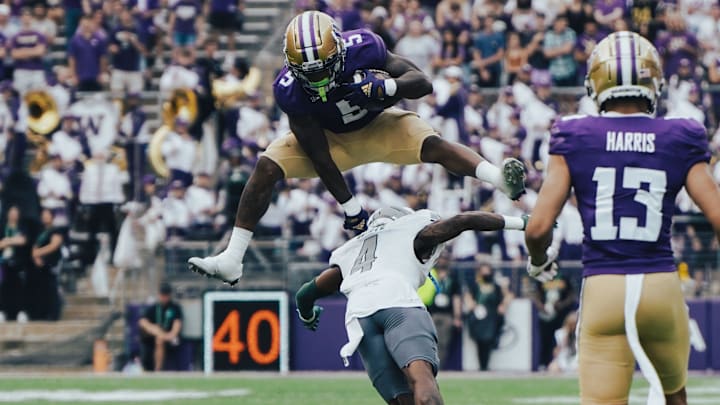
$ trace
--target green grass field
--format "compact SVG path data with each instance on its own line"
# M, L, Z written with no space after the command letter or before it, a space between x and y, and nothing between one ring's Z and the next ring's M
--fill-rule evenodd
M293 374L289 376L249 375L243 374L206 377L200 374L186 375L145 375L130 377L118 375L96 376L0 376L0 403L26 404L157 404L200 405L313 405L328 404L361 405L382 403L365 376L358 373L329 374ZM480 405L545 404L549 405L578 404L576 379L540 376L505 377L471 374L447 374L440 377L441 389L447 405ZM689 384L689 404L720 404L720 377L692 377ZM631 394L631 404L645 404L646 385L638 378Z

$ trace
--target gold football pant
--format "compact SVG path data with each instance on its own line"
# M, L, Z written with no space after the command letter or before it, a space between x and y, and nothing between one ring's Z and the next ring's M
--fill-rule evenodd
M635 367L635 358L626 333L625 303L634 293L639 295L639 303L635 313L637 332L636 337L655 371L665 394L675 393L685 386L689 359L689 345L688 314L677 273L646 273L641 280L637 280L643 287L631 292L624 275L599 275L587 277L583 285L580 320L579 349L579 368L580 390L583 405L608 404L627 404L629 392Z
M326 130L325 134L328 140L331 156L341 172L372 162L382 162L405 165L421 163L420 155L423 142L427 137L438 134L433 128L414 113L390 107L364 127L352 132L337 134ZM276 163L283 171L286 178L312 178L317 176L311 161L303 151L293 133L289 133L272 142L263 155Z

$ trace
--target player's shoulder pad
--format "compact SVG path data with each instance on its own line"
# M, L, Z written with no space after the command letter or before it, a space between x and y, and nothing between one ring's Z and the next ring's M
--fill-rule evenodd
M364 28L345 32L344 31L343 36L347 51L347 60L346 65L355 65L353 70L367 68L385 68L387 57L387 48L382 38L370 30Z
M303 114L301 103L304 95L302 88L298 84L295 78L287 68L282 68L273 83L273 93L275 101L279 108L288 115L296 115Z
M703 153L708 150L708 136L706 128L696 120L687 118L663 118L667 123L671 125L670 131L673 136L679 143L679 150L692 150L698 153L702 152Z
M675 130L680 130L684 133L688 134L692 134L696 136L701 134L704 138L707 134L706 128L700 123L694 119L689 118L677 117L662 117L668 124L673 126Z
M575 115L564 116L555 120L551 127L550 132L551 136L549 146L549 153L563 155L570 153L572 150L573 138L581 133L583 125L591 116L579 114Z

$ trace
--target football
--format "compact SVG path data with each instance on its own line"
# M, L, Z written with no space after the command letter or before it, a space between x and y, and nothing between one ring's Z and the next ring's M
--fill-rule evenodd
M387 72L379 69L368 69L367 71L371 72L376 78L384 79L388 79L393 77ZM356 70L353 76L353 82L356 84L362 82L365 78L366 71L362 70Z
M388 72L378 69L369 69L367 70L357 70L353 75L353 83L357 84L361 82L365 79L366 72L369 72L375 76L375 77L383 80L393 78ZM370 101L363 107L369 110L373 111L382 110L390 107L396 104L400 100L395 97L386 97L386 99L381 101Z

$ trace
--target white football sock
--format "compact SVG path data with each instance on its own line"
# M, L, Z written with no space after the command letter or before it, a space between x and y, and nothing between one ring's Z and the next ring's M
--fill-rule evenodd
M234 227L227 247L223 254L228 255L238 262L242 262L242 260L253 235L253 232L243 228L238 227Z
M362 208L362 207L359 202L354 198L356 197L351 197L349 200L344 203L341 204L346 215L352 217L350 216L355 216L359 214L361 212Z
M491 163L487 161L483 161L476 166L475 174L476 178L482 181L488 182L496 187L501 187L504 183L503 177L501 169Z

